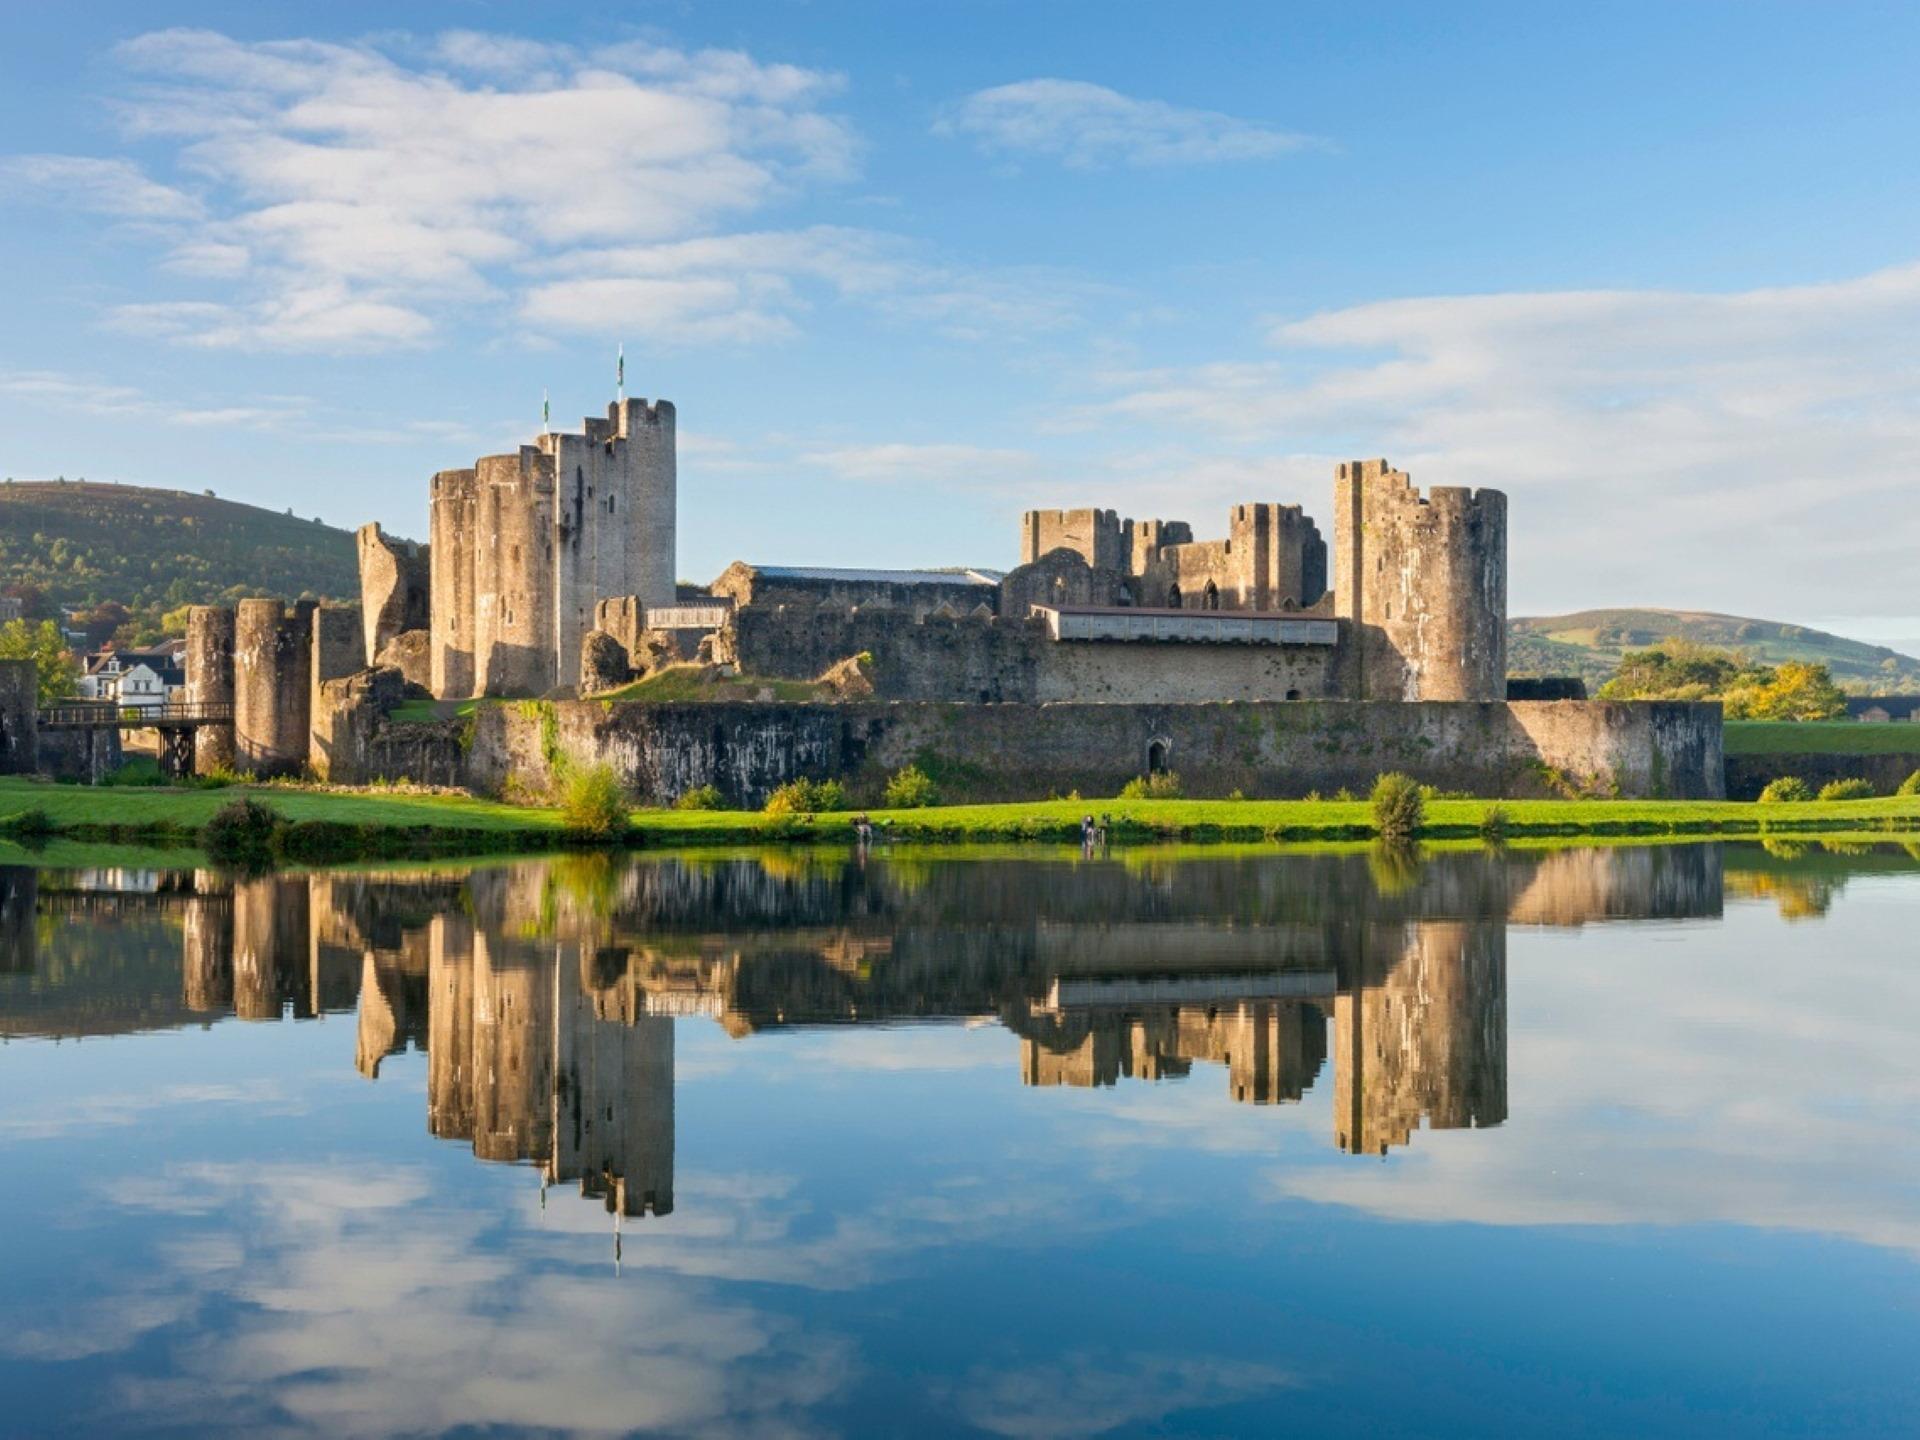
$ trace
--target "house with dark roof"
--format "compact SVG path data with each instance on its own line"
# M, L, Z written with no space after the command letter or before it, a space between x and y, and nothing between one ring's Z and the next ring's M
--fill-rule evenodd
M1848 697L1846 702L1847 714L1850 719L1863 723L1913 722L1920 721L1920 695L1901 696L1862 696Z

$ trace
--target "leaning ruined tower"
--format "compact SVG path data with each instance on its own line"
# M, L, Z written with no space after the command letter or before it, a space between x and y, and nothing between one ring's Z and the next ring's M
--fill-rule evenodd
M1355 700L1499 701L1505 698L1506 648L1507 523L1505 494L1496 490L1435 487L1423 498L1406 473L1392 469L1384 459L1340 463L1336 472L1332 587L1337 615L1348 622L1345 693Z
M576 683L581 645L600 599L637 595L645 606L670 606L675 595L677 473L674 406L635 398L610 405L607 418L588 417L579 434L545 433L513 454L484 457L472 468L440 472L433 478L430 502L430 689L438 698L539 694Z

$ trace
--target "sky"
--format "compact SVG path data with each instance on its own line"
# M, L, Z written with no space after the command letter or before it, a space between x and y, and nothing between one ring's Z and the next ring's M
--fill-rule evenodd
M424 537L429 475L531 439L547 393L557 427L605 409L623 344L629 393L672 399L680 420L679 572L706 581L730 562L1010 566L1021 509L1096 504L1220 533L1241 500L1302 502L1330 534L1334 461L1384 455L1424 485L1494 486L1509 493L1512 613L1643 603L1764 616L1920 649L1912 560L1919 547L1920 190L1908 183L1920 130L1920 6L1864 3L1354 4L787 0L668 4L76 1L0 13L0 473L175 486Z

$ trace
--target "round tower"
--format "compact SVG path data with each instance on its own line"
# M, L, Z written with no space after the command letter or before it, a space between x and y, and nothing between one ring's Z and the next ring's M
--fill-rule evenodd
M1497 701L1505 698L1506 646L1506 496L1497 490L1436 487L1423 499L1406 474L1393 469L1383 459L1342 463L1337 467L1333 583L1336 615L1348 621L1344 662L1351 699Z
M185 700L191 704L234 704L234 685L235 611L228 607L194 606L189 609L185 663ZM215 768L234 769L235 747L234 728L230 725L199 726L194 732L195 773L205 775Z
M261 776L297 774L307 763L310 739L311 640L315 603L302 601L290 610L276 599L241 600L236 611L233 673L235 762L238 768Z

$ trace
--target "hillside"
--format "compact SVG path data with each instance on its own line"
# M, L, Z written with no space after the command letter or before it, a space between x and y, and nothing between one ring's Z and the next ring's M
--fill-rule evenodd
M89 606L116 601L135 612L154 613L191 603L209 603L252 595L355 597L358 592L356 547L351 532L203 493L95 483L9 481L0 487L0 588L23 585L38 588L49 606Z
M1920 691L1920 661L1890 649L1791 624L1704 612L1637 608L1592 610L1551 617L1522 617L1509 619L1509 672L1516 675L1579 674L1586 678L1591 689L1611 676L1624 651L1647 648L1674 636L1702 645L1741 652L1758 662L1774 665L1787 660L1823 662L1843 689L1881 693Z

